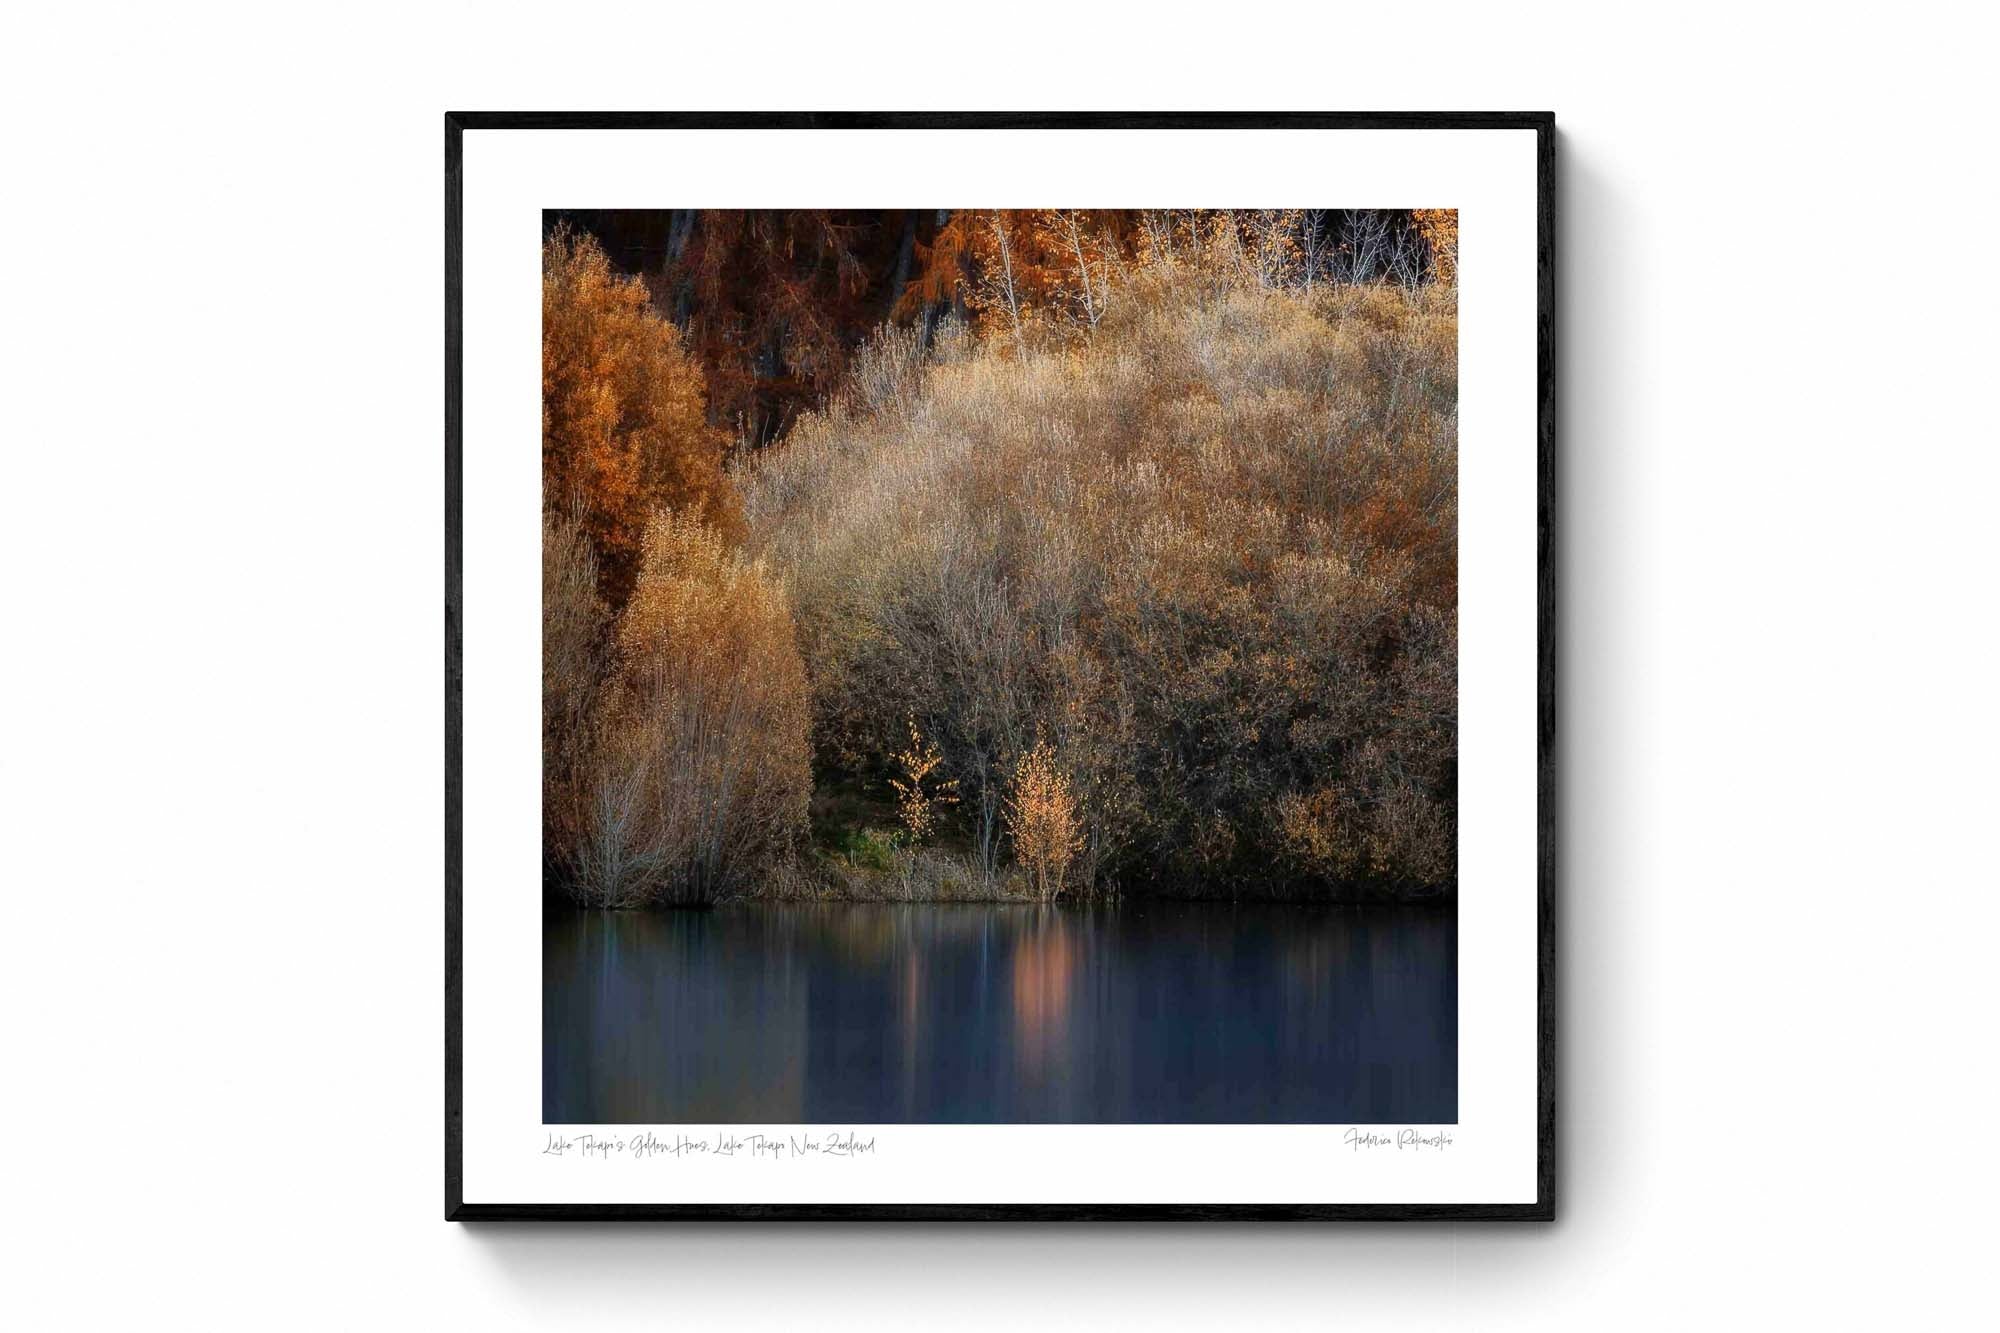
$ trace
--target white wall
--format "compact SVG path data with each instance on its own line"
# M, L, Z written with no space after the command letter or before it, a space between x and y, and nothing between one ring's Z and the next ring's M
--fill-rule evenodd
M732 20L748 39L674 7L350 5L315 15L269 6L42 6L10 15L0 73L5 112L4 698L0 778L6 897L8 1323L136 1328L182 1314L205 1326L1037 1328L1941 1326L1955 1302L1990 1308L1992 1039L1993 590L1991 397L1994 179L1985 53L1959 7L1448 5L1089 12L1077 3L749 11ZM440 1217L440 164L444 108L1553 108L1560 116L1566 687L1562 1221L1551 1227L566 1229L447 1226Z

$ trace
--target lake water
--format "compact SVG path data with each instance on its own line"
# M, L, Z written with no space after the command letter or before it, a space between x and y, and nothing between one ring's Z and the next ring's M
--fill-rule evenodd
M852 904L743 906L657 913L554 912L545 919L543 1117L546 1123L1243 1122L1441 1123L1457 1120L1456 917L1448 911L1143 902L1095 907Z

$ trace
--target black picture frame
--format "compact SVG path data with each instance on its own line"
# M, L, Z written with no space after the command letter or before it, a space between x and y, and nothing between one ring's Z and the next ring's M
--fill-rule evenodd
M575 1220L738 1221L1553 1221L1556 1211L1556 575L1553 540L1556 500L1554 331L1554 116L1551 112L1329 113L1199 112L703 113L704 112L447 112L445 118L445 1218L452 1221ZM1537 583L1538 583L1537 1197L1532 1203L1474 1204L468 1204L462 1196L462 136L469 130L1146 130L1150 129L1531 130L1537 135Z

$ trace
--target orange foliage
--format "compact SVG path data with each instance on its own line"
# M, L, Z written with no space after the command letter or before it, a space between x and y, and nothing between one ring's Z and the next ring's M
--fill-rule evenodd
M781 431L795 413L824 394L839 379L853 337L886 314L886 304L870 300L870 286L885 258L873 253L885 239L829 210L704 210L695 216L686 249L655 278L655 291L683 320L689 339L710 369L718 424L749 444L762 444Z
M560 228L543 244L543 464L545 504L576 509L597 553L607 598L616 606L630 589L648 516L662 507L698 515L726 532L741 529L737 500L722 471L723 440L706 422L704 378L700 366L684 351L677 330L653 310L642 282L616 274L592 237Z
M904 297L905 308L940 301L963 303L982 331L1021 340L1034 330L1051 326L1095 326L1102 317L1113 271L1130 247L1132 223L1126 211L1041 209L1037 210L957 210L927 248L920 248L921 270Z
M1412 222L1429 247L1432 274L1435 281L1443 286L1455 286L1457 279L1458 247L1458 215L1456 209L1416 209L1412 211Z

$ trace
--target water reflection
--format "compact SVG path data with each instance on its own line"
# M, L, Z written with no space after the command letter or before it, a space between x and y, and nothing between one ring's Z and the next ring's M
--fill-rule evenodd
M1067 918L1051 909L1032 909L1045 918L1036 929L1018 936L1013 945L1011 996L1016 1070L1025 1078L1038 1078L1050 1066L1052 1054L1066 1032L1075 962Z
M918 905L763 906L674 913L556 913L545 920L543 1119L548 1123L1225 1122L1449 1122L1456 1119L1456 940L1450 913L1150 903L1103 908Z

